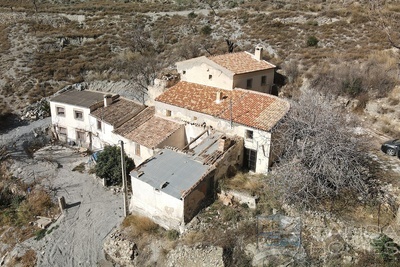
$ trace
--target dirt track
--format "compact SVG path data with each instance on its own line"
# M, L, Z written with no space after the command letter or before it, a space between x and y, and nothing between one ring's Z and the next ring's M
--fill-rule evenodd
M107 265L102 249L104 239L112 229L122 222L122 197L104 189L100 183L87 173L87 167L84 173L71 170L82 162L87 162L89 157L84 157L72 149L59 146L48 146L36 152L34 158L17 162L14 166L14 172L18 173L19 177L26 177L27 180L36 179L55 193L55 197L64 196L68 207L57 221L48 228L54 229L42 239L38 241L31 239L26 241L17 247L15 253L22 248L33 248L37 253L37 266L103 266Z

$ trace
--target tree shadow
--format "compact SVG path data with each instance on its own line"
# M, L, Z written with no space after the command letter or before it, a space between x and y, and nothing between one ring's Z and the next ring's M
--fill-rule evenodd
M28 125L28 122L20 119L21 118L17 115L12 113L6 113L8 114L1 115L0 118L0 126L1 124L0 130L0 134L4 134L8 132L17 127L21 126Z

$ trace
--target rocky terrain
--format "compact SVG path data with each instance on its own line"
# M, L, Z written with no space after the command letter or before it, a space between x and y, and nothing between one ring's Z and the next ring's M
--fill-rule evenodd
M269 265L366 266L374 263L372 242L382 231L400 245L400 228L398 219L400 160L382 154L379 149L382 142L400 136L400 122L399 51L387 40L390 35L395 43L399 34L392 30L398 28L396 16L400 7L396 1L292 1L286 0L274 1L89 1L3 1L0 6L0 160L13 160L10 169L14 176L30 182L37 177L41 177L41 183L53 193L53 199L64 195L69 207L50 227L51 231L39 240L31 238L13 248L6 244L0 243L0 265L15 266L16 261L32 249L36 266L111 266L115 262L122 266L189 266L226 266ZM337 209L343 212L299 212L291 207L261 200L258 210L252 210L237 203L227 206L218 201L197 216L182 235L151 227L140 234L129 233L130 227L120 226L122 220L119 195L102 187L88 172L89 166L81 173L71 169L82 163L86 164L89 159L75 150L53 145L36 150L49 142L51 137L46 134L50 123L46 99L63 88L72 87L111 92L142 102L146 97L146 87L152 85L154 78L173 72L174 62L202 55L211 55L228 52L227 40L234 42L234 51L251 51L255 45L262 45L267 52L264 58L278 66L276 85L281 97L293 98L302 90L333 91L336 105L359 117L360 127L356 130L372 139L370 152L385 172L380 188L388 198L381 207L350 206L344 203ZM300 246L259 249L257 217L261 213L268 217L280 212L292 220L301 219L303 240ZM0 236L5 238L13 230L0 229ZM19 266L31 266L20 262Z

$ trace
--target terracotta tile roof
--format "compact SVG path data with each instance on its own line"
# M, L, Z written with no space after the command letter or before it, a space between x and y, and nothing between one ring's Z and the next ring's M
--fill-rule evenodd
M92 116L116 127L120 126L122 124L146 108L142 105L129 100L118 98L113 103L106 107L101 107L90 113Z
M120 135L125 136L131 132L136 129L145 122L152 118L154 116L155 112L155 108L153 107L147 107L135 116L129 120L113 131L115 134L119 134Z
M276 124L280 120L286 115L290 107L288 102L275 96L248 90L241 89L227 90L181 81L177 84L166 91L155 100L157 101L217 117L226 120L230 121L230 106L232 106L232 121L239 124L266 131L270 131ZM218 91L222 92L222 100L218 105L216 102L216 95Z
M144 146L150 148L156 147L165 140L169 137L183 125L181 124L155 116L153 116L148 120L135 129L128 133L124 135L124 137Z
M255 59L253 55L247 52L239 52L235 53L230 53L221 55L206 57L219 65L235 73L236 74L240 74L257 71L268 69L275 68L275 66L263 60L259 60Z

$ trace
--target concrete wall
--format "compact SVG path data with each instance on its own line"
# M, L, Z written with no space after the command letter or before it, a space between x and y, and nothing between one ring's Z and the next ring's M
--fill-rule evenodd
M233 84L234 88L241 88L260 92L267 93L271 93L272 86L274 83L274 69L269 69L267 70L260 71L236 75L234 77ZM266 83L265 85L261 85L261 78L262 76L266 76ZM252 79L252 86L251 88L247 88L247 81L248 79Z
M131 177L132 185L132 194L129 209L132 213L140 214L150 218L158 224L167 229L175 229L180 230L184 223L183 219L184 217L184 206L183 201L173 197L155 189L151 186L135 177Z
M192 188L190 194L186 195L183 201L184 203L184 223L189 223L196 214L203 208L212 203L214 199L214 170L213 170L207 174L202 181Z
M208 65L208 63L200 60L198 61L192 60L191 64L187 63L183 64L177 64L177 69L181 77L181 81L185 81L195 83L229 90L233 89L233 73L231 74L225 73L221 71L221 69L215 66L210 61Z
M158 145L157 144L157 148L163 148L167 146L179 148L177 149L183 149L187 143L186 144L185 133L185 127L183 123L181 126L181 127L170 136Z

